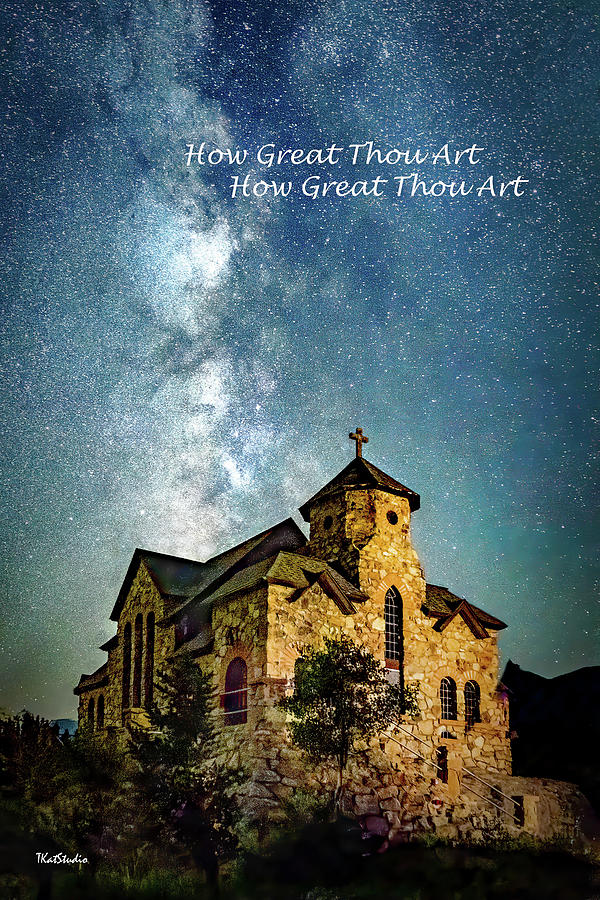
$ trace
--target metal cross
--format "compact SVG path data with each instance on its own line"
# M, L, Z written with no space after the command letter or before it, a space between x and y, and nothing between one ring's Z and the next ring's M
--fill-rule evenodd
M356 458L362 457L362 443L368 443L369 439L365 436L363 436L363 430L361 427L357 427L355 433L350 433L348 437L356 442Z

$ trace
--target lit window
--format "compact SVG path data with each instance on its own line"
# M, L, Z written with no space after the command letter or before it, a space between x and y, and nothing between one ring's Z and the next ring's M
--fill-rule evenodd
M441 681L440 688L441 710L441 718L448 720L457 720L457 701L456 682L450 677L444 677Z
M394 588L390 588L386 594L385 599L385 656L387 660L392 660L401 661L403 654L402 601L400 594Z

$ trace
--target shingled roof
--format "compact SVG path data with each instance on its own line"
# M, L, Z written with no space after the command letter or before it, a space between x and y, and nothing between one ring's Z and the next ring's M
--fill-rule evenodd
M426 599L422 608L427 615L438 619L436 625L442 631L457 613L471 617L484 629L499 630L507 627L504 622L465 600L452 592L447 588L442 586L426 584Z
M114 606L110 616L111 620L118 621L121 611L129 593L130 588L142 562L143 562L161 594L165 596L188 596L196 591L197 585L202 584L202 572L205 564L197 561L155 552L140 548L136 548Z
M73 690L74 694L78 695L83 691L106 686L108 683L108 662L105 662L102 666L93 673L89 675L81 675L78 685Z
M332 590L341 592L349 601L362 603L369 598L329 564L322 560L310 556L287 552L280 552L273 565L267 574L267 582L294 586L300 590L304 590L316 581L320 581L320 576L326 573L327 577L327 584L331 586Z
M207 593L198 603L197 618L202 621L201 634L182 644L180 650L189 649L193 652L199 652L207 647L212 637L209 624L210 618L210 610L214 604L235 593L242 591L248 591L262 584L280 584L297 589L294 595L289 598L292 602L313 584L318 583L325 593L333 599L345 615L351 615L355 610L354 604L365 602L369 598L325 561L293 552L281 551L271 556L239 570L213 590Z
M297 548L306 544L306 538L292 518L288 519L246 540L203 563L196 561L140 549L136 549L110 618L117 622L141 561L146 566L161 595L179 601L169 615L175 615L185 608L191 600L199 598L230 574L251 562L256 554L262 557L281 547Z
M190 654L194 657L207 653L213 648L214 634L212 629L209 623L205 623L200 628L199 632L185 642L181 644L175 652L175 656L186 654Z
M301 506L299 510L305 521L310 521L310 510L314 504L327 496L333 495L348 489L371 489L375 488L404 497L408 499L411 511L419 510L421 496L382 471L363 457L356 457L340 472L329 482Z
M282 551L237 572L204 598L203 604L211 605L216 601L237 592L251 589L263 581L294 587L301 592L319 580L320 576L327 572L329 592L339 592L351 602L364 602L368 597L324 561L308 556L286 551Z

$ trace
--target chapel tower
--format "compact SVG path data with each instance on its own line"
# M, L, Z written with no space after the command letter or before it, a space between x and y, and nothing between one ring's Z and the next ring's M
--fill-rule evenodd
M303 518L310 523L310 538L308 547L315 556L338 565L360 590L368 591L387 572L393 571L399 573L416 568L421 573L420 565L410 539L410 514L420 508L420 496L366 460L362 454L362 444L369 442L359 427L349 437L356 442L356 456L349 464L300 508Z
M387 680L418 692L419 716L402 720L399 735L377 734L354 761L348 788L352 813L385 815L399 834L430 826L432 811L434 826L468 829L480 829L482 812L514 822L512 794L525 803L526 786L511 779L506 693L498 689L498 635L505 623L443 586L427 584L410 536L411 514L420 508L419 495L362 457L367 440L359 427L349 436L357 444L354 458L299 509L310 526L310 541L291 518L247 538L204 562L138 549L134 554L112 612L117 632L102 646L109 659L91 675L83 675L74 691L79 697L79 721L98 736L114 733L125 741L131 726L144 727L157 691L153 689L155 674L169 669L180 654L189 654L212 680L214 691L215 758L252 773L243 793L243 807L250 817L269 816L299 785L321 791L328 776L307 769L300 751L291 745L279 699L290 690L302 648L321 648L326 640L345 637L368 652L384 667ZM480 788L482 779L490 798Z

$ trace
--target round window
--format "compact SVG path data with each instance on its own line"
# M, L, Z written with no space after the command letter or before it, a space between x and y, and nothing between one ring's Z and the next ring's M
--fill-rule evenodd
M396 525L398 522L398 516L396 512L392 510L391 510L387 512L387 518L388 522L392 525Z

